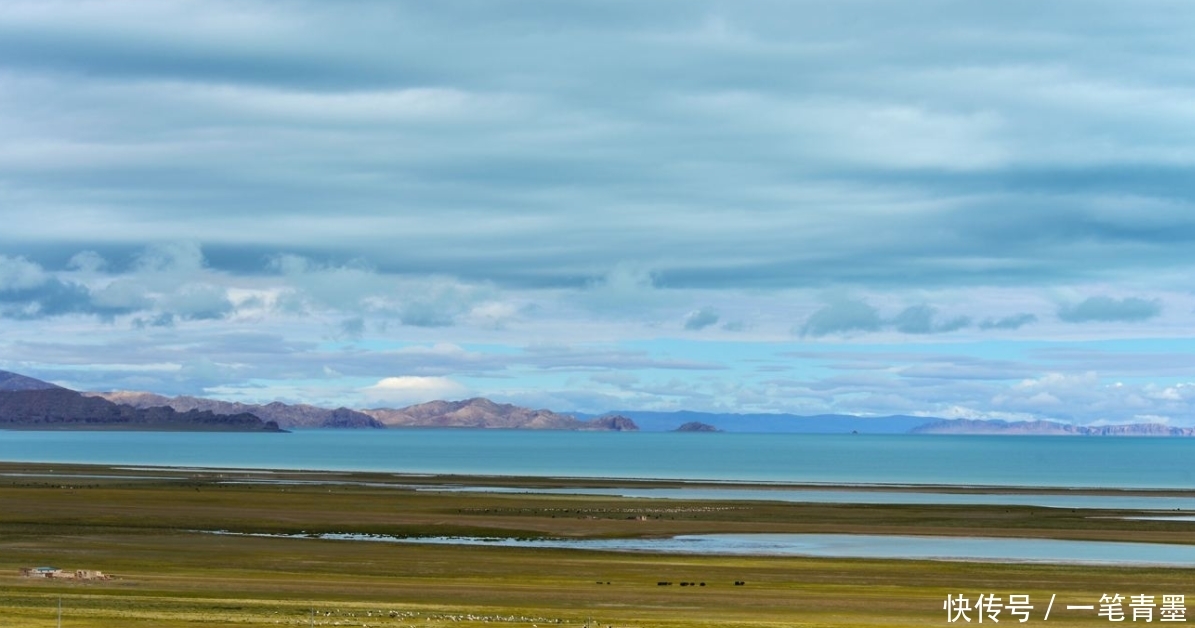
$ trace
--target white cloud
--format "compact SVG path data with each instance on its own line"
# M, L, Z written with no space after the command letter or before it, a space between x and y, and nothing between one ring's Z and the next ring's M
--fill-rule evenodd
M989 111L952 111L946 107L936 110L893 102L878 102L840 98L794 97L790 94L775 95L764 92L729 91L692 97L686 104L713 120L740 124L758 133L767 128L786 139L791 157L810 160L830 160L844 165L877 166L900 169L933 168L952 170L978 170L1004 165L1010 157L1001 133L1004 127L1001 116Z
M600 278L591 282L586 290L578 295L578 300L591 310L612 315L632 315L641 316L648 313L651 309L666 302L669 297L657 288L655 276L648 268L632 263L618 263Z
M88 250L89 251L82 251L72 256L68 262L67 268L74 269L87 273L95 273L106 269L108 265L106 260L97 252Z
M139 310L151 307L153 302L144 285L132 278L122 277L113 280L103 286L93 289L91 293L93 303L99 307L123 310Z
M463 318L464 322L469 325L487 329L503 329L519 319L523 308L513 302L495 301L486 301L471 308Z
M0 291L15 291L32 289L45 283L49 277L40 266L21 257L11 257L4 255L0 255Z
M456 400L469 396L469 388L447 377L401 376L382 378L374 385L361 389L361 393L368 403L381 403L401 405L409 405L436 400Z
M832 301L812 314L799 329L800 335L805 336L819 337L831 334L846 333L875 332L880 330L883 324L877 309L865 301L839 298Z
M233 306L223 288L209 284L192 283L183 285L173 292L162 297L159 302L161 307L167 311L188 319L205 320L222 318L233 311Z
M451 88L413 88L401 89L322 92L274 89L224 84L163 83L148 86L157 100L182 100L194 105L218 106L237 112L254 114L273 120L290 118L301 122L382 123L409 122L428 123L466 120L473 123L513 110L514 101L511 97L485 96Z
M716 324L719 320L719 315L712 307L705 307L691 312L684 318L684 326L685 330L698 331Z
M193 273L202 269L205 265L205 259L199 243L191 240L150 245L137 258L137 269L144 272L173 273Z

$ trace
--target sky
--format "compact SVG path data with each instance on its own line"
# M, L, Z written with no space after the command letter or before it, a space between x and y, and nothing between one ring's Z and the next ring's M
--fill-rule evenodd
M0 367L82 390L138 390L246 401L375 407L478 396L555 411L662 410L923 415L955 418L1195 425L1195 88L1195 4L1181 0L1008 2L488 0L306 2L279 0L7 0L0 4Z

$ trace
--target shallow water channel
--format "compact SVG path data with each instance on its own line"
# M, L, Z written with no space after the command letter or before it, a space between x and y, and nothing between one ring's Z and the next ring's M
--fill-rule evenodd
M522 539L471 537L401 537L353 534L285 535L249 535L283 538L334 540L353 542L382 542L566 549L677 554L787 556L973 561L986 562L1029 562L1073 564L1195 567L1195 545L977 537L955 537L825 534L712 534L643 539ZM225 532L211 532L219 534L238 534Z

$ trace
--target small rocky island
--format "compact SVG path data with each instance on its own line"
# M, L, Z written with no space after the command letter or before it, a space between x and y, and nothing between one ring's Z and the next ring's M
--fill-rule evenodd
M608 415L593 419L579 428L582 431L638 431L639 427L632 419L619 415Z
M698 421L692 421L683 424L674 430L676 432L718 432L722 431L715 426Z

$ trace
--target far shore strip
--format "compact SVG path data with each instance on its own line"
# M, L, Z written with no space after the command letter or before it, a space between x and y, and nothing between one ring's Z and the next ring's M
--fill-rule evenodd
M847 491L966 494L991 494L1195 497L1195 490L1166 489L1090 488L924 484L848 483L813 483L727 481L638 478L428 474L365 471L234 468L182 466L118 465L60 463L32 463L0 461L0 477L14 477L101 480L167 480L220 479L225 481L246 480L268 480L274 483L335 484L356 484L380 487L405 488L443 486L490 488L633 489L662 488L779 490L792 491Z

